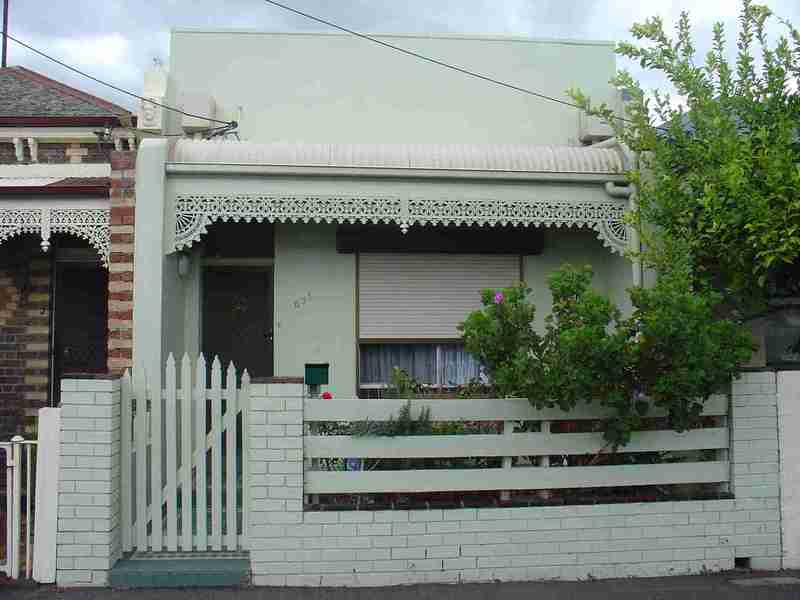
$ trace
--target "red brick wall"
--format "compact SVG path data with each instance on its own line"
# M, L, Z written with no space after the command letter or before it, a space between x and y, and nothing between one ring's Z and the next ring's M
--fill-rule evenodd
M0 145L0 164L11 164L16 163L16 158L15 151L13 143L9 142L2 142Z
M49 359L50 260L46 257L34 257L29 263L28 288L23 292L18 289L14 270L6 267L0 268L0 440L6 440L14 434L23 433L26 415L33 415L38 408L48 405L49 381Z
M40 143L38 147L38 155L40 163L64 163L69 161L65 154L66 144L60 143Z
M82 163L110 163L110 155L113 151L113 145L109 144L99 144L93 143L85 144L85 143L80 146L88 150L88 154L82 158Z
M135 151L112 151L111 156L112 173L111 178L111 252L109 270L109 343L108 364L109 372L117 376L132 366L133 306L134 209L135 203Z

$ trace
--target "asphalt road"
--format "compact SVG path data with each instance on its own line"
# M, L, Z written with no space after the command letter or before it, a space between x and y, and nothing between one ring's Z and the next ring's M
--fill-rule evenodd
M18 585L0 584L0 599L5 600L277 600L362 600L378 598L386 600L603 600L607 598L617 600L719 600L728 599L767 600L800 599L800 573L785 572L757 574L730 573L702 576L574 582L551 582L408 586L387 588L239 588L144 590L80 589L59 590L52 586Z

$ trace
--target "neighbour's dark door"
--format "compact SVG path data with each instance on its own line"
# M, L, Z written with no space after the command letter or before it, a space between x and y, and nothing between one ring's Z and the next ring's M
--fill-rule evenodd
M107 366L107 343L108 272L98 264L86 263L57 263L53 308L55 381L59 382L65 374L105 373Z
M232 360L240 374L246 369L252 377L267 377L273 375L272 269L239 269L227 267L223 268L207 268L204 272L204 293L202 321L202 350L209 364L217 354L222 362L223 372Z

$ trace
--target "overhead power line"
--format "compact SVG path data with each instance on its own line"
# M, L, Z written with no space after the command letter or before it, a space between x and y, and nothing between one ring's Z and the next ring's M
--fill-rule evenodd
M8 39L40 56L57 64L73 72L102 85L129 96L179 114L186 116L220 124L224 127L234 128L238 125L236 121L226 121L213 118L184 111L178 108L172 107L144 97L93 76L62 61L49 55L42 51L18 39L9 34L5 34Z

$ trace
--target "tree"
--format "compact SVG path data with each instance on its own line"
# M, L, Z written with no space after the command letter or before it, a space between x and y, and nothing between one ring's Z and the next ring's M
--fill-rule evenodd
M726 313L743 318L759 310L800 256L800 98L797 87L800 76L800 33L788 22L780 21L786 34L771 45L766 32L768 22L777 19L768 8L743 0L735 62L727 60L727 40L722 24L715 24L712 47L703 64L696 64L689 15L684 12L675 27L674 38L666 33L662 20L656 16L630 29L638 44L619 43L616 52L667 78L683 100L677 105L668 94L654 91L651 99L627 71L619 73L612 83L630 98L623 120L606 105L595 106L581 91L571 91L574 100L589 113L603 118L613 127L619 139L639 157L639 164L627 175L638 188L639 209L632 219L647 244L657 247L662 239L679 240L687 245L694 281L703 281L724 295Z

